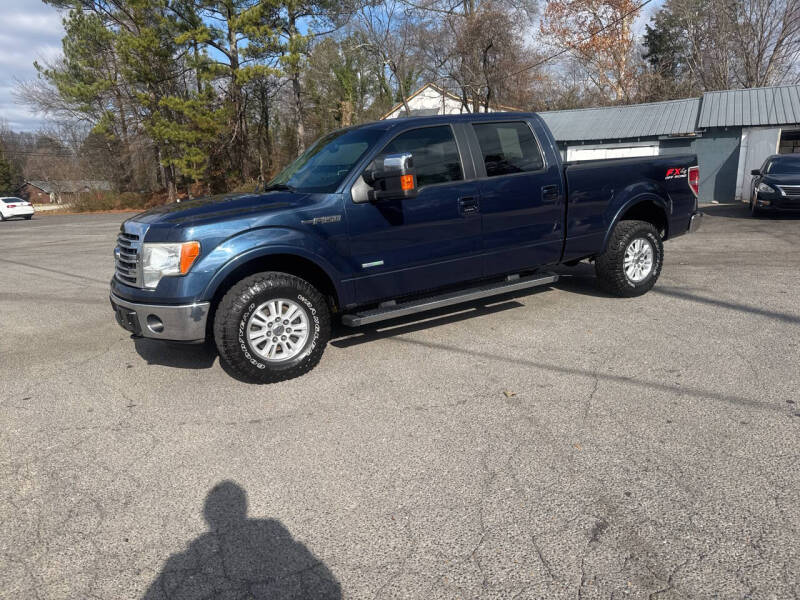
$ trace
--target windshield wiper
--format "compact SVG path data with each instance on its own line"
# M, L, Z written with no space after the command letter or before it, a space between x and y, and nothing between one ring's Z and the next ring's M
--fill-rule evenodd
M277 183L275 184L271 184L264 187L264 191L287 191L294 192L295 188L289 185L281 183Z

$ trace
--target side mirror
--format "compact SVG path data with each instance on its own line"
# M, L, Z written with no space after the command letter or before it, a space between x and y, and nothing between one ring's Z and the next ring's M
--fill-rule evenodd
M759 176L761 175L761 171L758 169L754 169L751 171L751 175L755 176Z
M368 191L368 197L370 201L375 201L401 199L417 197L417 184L412 153L398 153L386 155L373 161L363 174L363 179L372 189Z

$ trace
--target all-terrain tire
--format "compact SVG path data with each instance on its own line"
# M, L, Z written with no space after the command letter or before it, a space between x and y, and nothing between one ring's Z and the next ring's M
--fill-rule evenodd
M247 277L230 288L218 305L213 322L214 339L221 359L230 370L242 380L255 383L271 383L291 379L305 374L318 364L330 337L331 325L329 308L322 294L308 282L296 276L278 272L264 272ZM306 341L296 355L284 360L267 359L259 354L256 347L248 339L248 324L256 312L267 303L278 299L287 299L305 312L308 333Z
M651 289L655 284L660 274L663 263L663 244L659 232L651 223L635 220L625 220L617 223L613 231L606 250L596 258L595 269L600 287L611 294L622 297L633 297L642 295ZM652 263L649 271L645 277L638 281L632 279L626 272L624 263L626 251L635 240L640 240L649 245L652 252Z

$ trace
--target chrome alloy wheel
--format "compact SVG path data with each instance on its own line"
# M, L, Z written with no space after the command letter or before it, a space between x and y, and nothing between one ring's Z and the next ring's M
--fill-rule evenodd
M296 356L304 347L309 336L309 318L305 309L294 301L282 298L270 300L260 305L249 318L246 328L247 340L251 350L266 361L277 362L288 360Z
M642 282L652 272L654 260L654 252L653 247L650 241L644 238L635 238L628 246L625 251L623 262L623 267L627 278L634 283Z

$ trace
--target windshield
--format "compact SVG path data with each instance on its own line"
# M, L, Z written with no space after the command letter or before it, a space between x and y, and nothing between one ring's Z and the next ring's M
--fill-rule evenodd
M800 157L798 158L790 158L773 160L770 165L767 172L771 174L800 174Z
M295 191L305 192L329 193L336 190L343 180L367 151L382 135L383 131L371 129L352 129L333 132L317 140L310 148L287 167L268 184L267 188L285 186Z
M13 203L23 202L25 201L19 198L3 198L3 202L8 203L8 204Z

